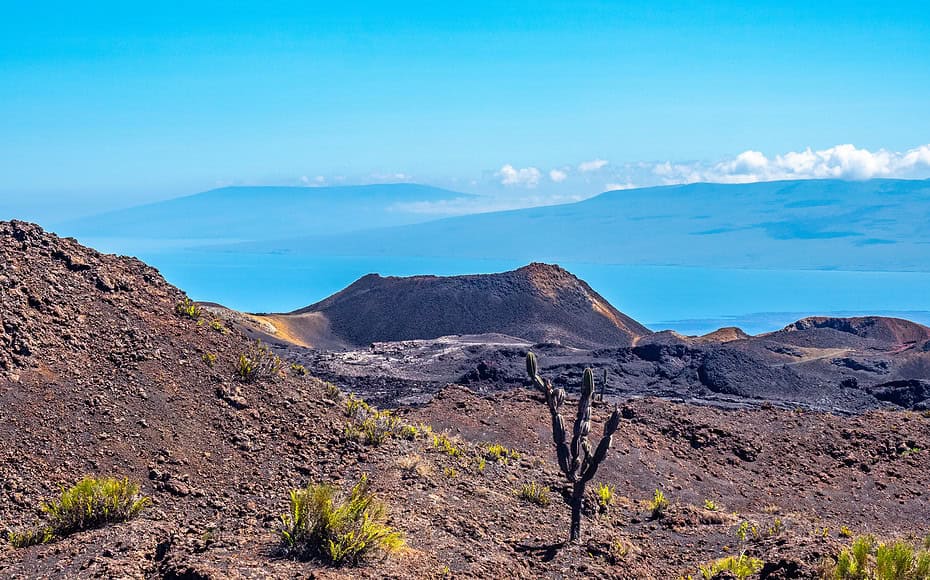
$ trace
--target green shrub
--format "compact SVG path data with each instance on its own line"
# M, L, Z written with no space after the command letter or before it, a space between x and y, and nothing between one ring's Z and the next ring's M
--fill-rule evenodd
M656 489L654 492L653 499L647 503L648 509L650 510L653 519L658 519L663 517L669 505L669 501L661 490Z
M188 298L185 298L176 304L175 310L177 315L194 320L198 320L202 314L202 308L194 302Z
M202 360L207 366L213 368L217 360L217 355L209 352L205 352L202 356Z
M346 564L355 565L372 556L381 554L386 555L400 550L404 545L403 536L386 524L386 506L370 491L367 477L363 476L345 498L339 498L337 488L330 485L309 485L304 489L290 491L290 508L288 513L281 516L282 524L280 532L286 554L301 559L318 559L337 566Z
M394 434L400 434L406 438L414 439L419 431L414 427L401 424L400 419L387 410L380 411L360 398L350 395L345 401L345 414L354 421L346 425L344 432L347 438L365 443L369 445L378 445Z
M449 456L456 457L461 456L463 452L461 448L457 447L453 442L446 434L442 433L433 435L433 446Z
M750 576L759 572L762 568L764 564L762 560L748 556L744 553L737 556L730 556L722 558L704 566L700 566L699 571L705 580L709 580L722 572L730 572L739 580L744 580Z
M15 548L24 548L36 545L48 543L54 539L54 534L51 528L46 526L37 528L30 530L18 531L20 532L12 531L8 532L7 537L10 544Z
M705 499L703 503L705 509L709 511L718 511L719 507L713 500Z
M408 440L413 440L417 439L420 435L420 430L415 426L407 424L404 424L399 427L398 434L401 438Z
M40 506L48 523L32 530L8 532L7 539L13 547L18 548L47 543L59 537L63 537L76 532L98 528L108 524L126 521L136 516L150 503L150 499L141 495L139 486L126 479L86 477L70 488L61 490L60 497Z
M902 540L879 544L873 536L867 535L855 538L849 547L843 549L829 568L827 576L839 580L930 580L930 551L916 548L909 543Z
M125 521L135 516L150 503L149 498L141 496L139 486L125 479L86 477L69 489L63 490L59 498L43 505L42 508L48 519L53 533L59 537L75 532L100 527L107 524Z
M610 506L613 502L614 492L613 486L601 482L595 489L599 511L603 512L607 512Z
M354 418L358 418L359 415L372 413L373 409L367 402L351 394L347 398L345 404L345 412L347 417Z
M740 542L744 542L751 537L758 537L759 535L758 529L756 525L748 521L743 520L737 528L736 535Z
M256 341L250 348L248 352L240 355L235 370L236 376L244 382L253 383L262 380L268 380L279 376L283 365L282 360L260 341Z
M535 482L524 483L517 492L517 496L521 499L542 506L547 506L550 502L550 491L548 487L540 485Z
M303 365L295 363L292 363L290 366L291 373L296 376L306 376L308 373L307 369Z
M225 325L220 319L215 319L210 322L210 328L215 331L221 333L226 334L228 331Z
M392 435L399 425L399 420L388 411L380 411L368 416L356 423L349 423L345 429L345 435L350 439L358 441L370 445L379 445Z
M485 449L485 453L486 459L498 462L508 463L510 459L519 459L519 453L512 449L509 449L502 445L498 444L490 444Z
M328 382L324 382L324 398L328 399L332 401L337 401L343 398L343 394L341 390L335 385Z

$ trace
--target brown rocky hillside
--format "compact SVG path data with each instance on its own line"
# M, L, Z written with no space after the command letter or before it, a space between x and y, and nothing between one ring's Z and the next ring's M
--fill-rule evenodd
M0 531L37 525L40 504L89 473L137 480L154 503L135 520L75 534L49 544L17 549L0 543L0 578L575 578L672 578L697 573L698 564L741 550L764 561L761 578L815 578L822 559L848 542L839 529L918 539L926 532L930 503L924 484L930 465L930 419L913 412L876 412L853 418L777 409L729 410L645 398L623 402L624 418L612 452L595 481L615 485L615 501L603 514L591 509L583 524L584 543L566 546L568 510L563 498L566 487L554 465L546 409L537 394L521 389L483 397L461 387L447 387L428 405L396 411L402 422L445 431L459 453L454 456L437 447L423 428L413 440L392 435L379 445L367 445L346 435L345 397L317 379L290 372L248 384L237 379L233 368L250 342L223 320L206 313L196 320L175 313L184 295L139 261L101 254L22 222L0 223L0 320ZM368 473L375 492L389 504L390 523L406 535L407 549L389 559L343 569L281 557L276 529L290 489L312 482L350 483ZM514 491L531 480L552 488L552 503L542 507L519 500ZM642 504L658 488L672 501L663 517L654 519ZM519 457L480 464L490 442L517 450ZM594 434L608 408L596 405ZM743 520L755 531L738 538ZM705 509L704 499L718 503L717 510Z
M312 317L326 321L322 326L334 337L352 345L365 346L373 342L436 338L449 335L503 334L534 342L559 342L567 346L583 348L630 345L639 337L650 334L649 330L612 306L583 281L558 266L534 263L513 271L495 274L442 277L435 276L385 277L373 274L364 277L327 299L277 319L290 318L292 326L300 327L304 318ZM306 341L312 344L317 340L311 334Z

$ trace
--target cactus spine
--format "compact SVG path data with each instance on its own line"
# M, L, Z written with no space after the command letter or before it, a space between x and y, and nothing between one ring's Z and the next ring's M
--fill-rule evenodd
M565 423L560 411L566 397L565 389L552 387L551 382L538 374L538 364L535 354L529 352L526 359L527 372L531 381L545 396L551 415L553 440L560 469L572 484L571 506L572 510L570 540L574 542L580 539L581 516L584 503L584 494L587 483L592 479L606 456L612 441L612 437L619 425L621 416L619 409L615 408L605 424L602 436L593 454L588 438L590 432L591 406L594 390L594 376L591 369L584 369L581 392L570 445L567 441Z

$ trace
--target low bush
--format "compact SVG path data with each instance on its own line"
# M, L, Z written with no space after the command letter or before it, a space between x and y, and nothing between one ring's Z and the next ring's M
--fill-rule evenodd
M59 498L43 505L42 509L48 518L51 529L55 535L62 536L75 532L100 527L107 524L125 521L137 516L150 502L149 498L140 495L140 487L126 479L86 477L69 489L63 490Z
M658 519L663 517L669 505L669 501L661 490L656 489L654 492L653 499L646 503L653 519Z
M195 320L199 320L202 314L202 310L198 304L188 298L185 298L176 304L175 311L178 316Z
M750 557L744 553L737 556L729 556L715 561L699 568L699 572L705 580L709 580L715 577L722 572L729 572L739 580L743 580L761 571L764 563L761 559Z
M380 411L368 416L362 420L355 423L351 423L347 424L344 432L347 438L364 443L368 445L379 445L382 443L398 429L399 419L391 414L389 411Z
M209 367L214 367L217 360L217 355L213 353L209 352L205 352L202 356L202 361Z
M331 383L327 382L324 385L324 398L328 399L332 401L337 401L343 398L343 394L341 390L335 385Z
M108 524L126 521L138 515L150 502L149 498L142 496L138 485L126 479L86 477L69 489L63 489L59 497L40 506L47 520L47 524L32 530L8 533L8 540L15 547L25 547L49 542L58 537L63 537L76 532L98 528Z
M917 548L905 541L879 542L871 535L856 537L850 546L841 550L835 561L829 563L825 577L838 580L930 580L930 550Z
M36 545L48 543L54 539L54 534L49 526L29 530L19 531L12 531L8 532L7 537L9 542L13 548L24 548Z
M600 512L606 513L613 502L614 494L614 489L612 485L601 483L595 488L595 492L597 500L597 505Z
M548 487L540 485L535 482L524 483L517 492L517 496L521 499L542 506L547 506L550 502L550 491Z
M462 455L463 453L462 449L456 446L452 440L445 433L433 434L433 446L449 456L458 457Z
M362 399L350 394L345 400L345 413L352 421L347 424L344 430L344 434L348 439L361 442L370 445L379 445L393 435L400 435L406 439L415 439L419 432L418 428L401 423L400 419L388 410L380 410L370 405Z
M386 524L387 516L386 506L370 491L367 477L363 476L345 497L340 498L338 489L330 485L310 485L305 488L291 491L289 512L281 517L282 525L280 531L285 551L288 555L301 559L317 559L336 566L345 565L354 565L374 556L392 554L404 546L403 535Z
M248 352L240 355L235 370L236 377L247 383L251 383L275 378L281 374L283 362L279 357L272 352L270 348L257 340L250 348Z
M759 531L757 526L749 521L745 520L739 524L736 532L736 536L740 542L746 542L750 537L755 538L759 538Z
M402 457L397 460L397 464L401 471L405 479L418 478L429 480L434 473L433 467L418 454L413 454Z
M360 415L372 413L373 409L367 402L351 394L346 398L345 405L345 412L347 417L354 418L359 418Z
M398 431L398 435L402 438L406 440L415 440L420 436L421 432L416 426L411 425L407 424L402 424Z
M485 449L485 453L486 459L498 462L508 463L510 459L519 459L519 453L500 444L490 444Z

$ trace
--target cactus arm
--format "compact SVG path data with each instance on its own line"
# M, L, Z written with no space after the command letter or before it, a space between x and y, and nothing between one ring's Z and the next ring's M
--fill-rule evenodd
M538 361L533 353L528 353L526 360L527 372L534 386L544 394L550 411L552 426L552 435L560 469L572 484L570 540L574 542L580 539L585 488L588 482L593 478L608 452L612 442L612 437L618 428L621 418L620 410L615 408L605 424L602 437L593 453L588 438L590 428L592 399L594 392L594 377L591 369L585 369L575 422L573 428L571 446L567 442L567 433L564 419L559 411L567 396L562 388L553 389L551 382L538 375ZM606 370L601 388L602 394L606 384Z
M590 431L591 407L591 403L594 387L594 382L593 373L590 368L584 370L581 393L578 405L578 409L573 432L573 437L571 446L572 464L572 473L577 474L580 469L585 458L583 454L587 436Z
M608 451L612 443L612 437L618 428L621 417L619 409L615 409L604 426L603 436L600 441L596 450L581 475L580 481L585 483L594 477L600 465L606 457Z

